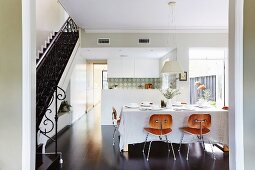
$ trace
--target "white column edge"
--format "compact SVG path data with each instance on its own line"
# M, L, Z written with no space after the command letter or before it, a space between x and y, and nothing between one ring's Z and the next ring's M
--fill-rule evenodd
M34 41L35 35L34 31L35 25L35 2L32 2L32 0L22 0L22 170L31 170L35 169L35 131L34 133L35 127L35 105L32 104L35 93L35 77L33 77L35 66L35 49L33 49L35 46Z
M236 170L244 170L244 152L243 131L243 24L244 0L236 0L235 7L235 124L236 122L235 129L235 146L236 166Z

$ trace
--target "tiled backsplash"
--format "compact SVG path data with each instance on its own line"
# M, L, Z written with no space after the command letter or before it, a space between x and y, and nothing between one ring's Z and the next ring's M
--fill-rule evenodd
M114 88L114 86L117 86L117 88L123 88L140 89L145 89L145 84L152 84L154 89L159 89L161 86L161 82L160 78L108 78L108 87L110 88Z

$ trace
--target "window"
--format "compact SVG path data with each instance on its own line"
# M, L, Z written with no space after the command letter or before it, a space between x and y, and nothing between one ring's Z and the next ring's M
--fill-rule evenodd
M195 104L200 98L204 98L204 91L200 91L197 89L196 82L199 82L204 85L209 92L210 93L209 100L216 102L216 106L221 106L225 105L226 101L226 79L227 81L225 69L226 70L226 49L222 48L191 48L189 51L189 66L190 88L190 103Z
M203 85L205 85L206 89L209 90L210 95L208 100L216 102L216 75L212 75L210 76L206 76L194 77L190 78L190 102L191 104L195 104L198 100L204 96L205 96L205 91L201 91L197 89L199 88L195 85L197 81L198 82L199 82Z

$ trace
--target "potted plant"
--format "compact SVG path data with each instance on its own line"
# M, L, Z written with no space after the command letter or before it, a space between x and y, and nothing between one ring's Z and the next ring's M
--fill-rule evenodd
M174 89L170 87L169 88L163 91L162 92L162 93L167 100L168 100L167 103L167 108L171 108L172 106L172 99L176 96L180 94L181 94L178 89Z
M59 109L59 113L62 112L69 112L71 107L73 107L67 102L69 101L64 100L66 101L62 101Z

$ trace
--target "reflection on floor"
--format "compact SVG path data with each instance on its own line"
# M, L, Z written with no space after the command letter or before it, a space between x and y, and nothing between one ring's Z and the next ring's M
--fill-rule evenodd
M186 161L186 156L187 146L183 145L180 154L177 150L179 145L174 143L174 147L177 159L176 161L173 160L172 153L168 154L166 144L159 142L153 142L149 162L147 162L142 153L142 144L129 145L129 153L120 153L118 149L118 142L113 148L112 144L112 134L113 130L112 126L100 126L100 117L99 106L91 112L84 116L59 137L59 146L58 150L62 152L64 161L62 169L67 170L146 170L144 169L153 170L163 170L167 169L178 170L229 170L228 160L229 158L228 154L224 154L214 146L216 154L216 160L214 161L212 157L210 147L206 148L206 152L204 152L199 144L194 144L190 145L190 154L189 161ZM47 148L49 152L54 150L54 144L50 144Z

